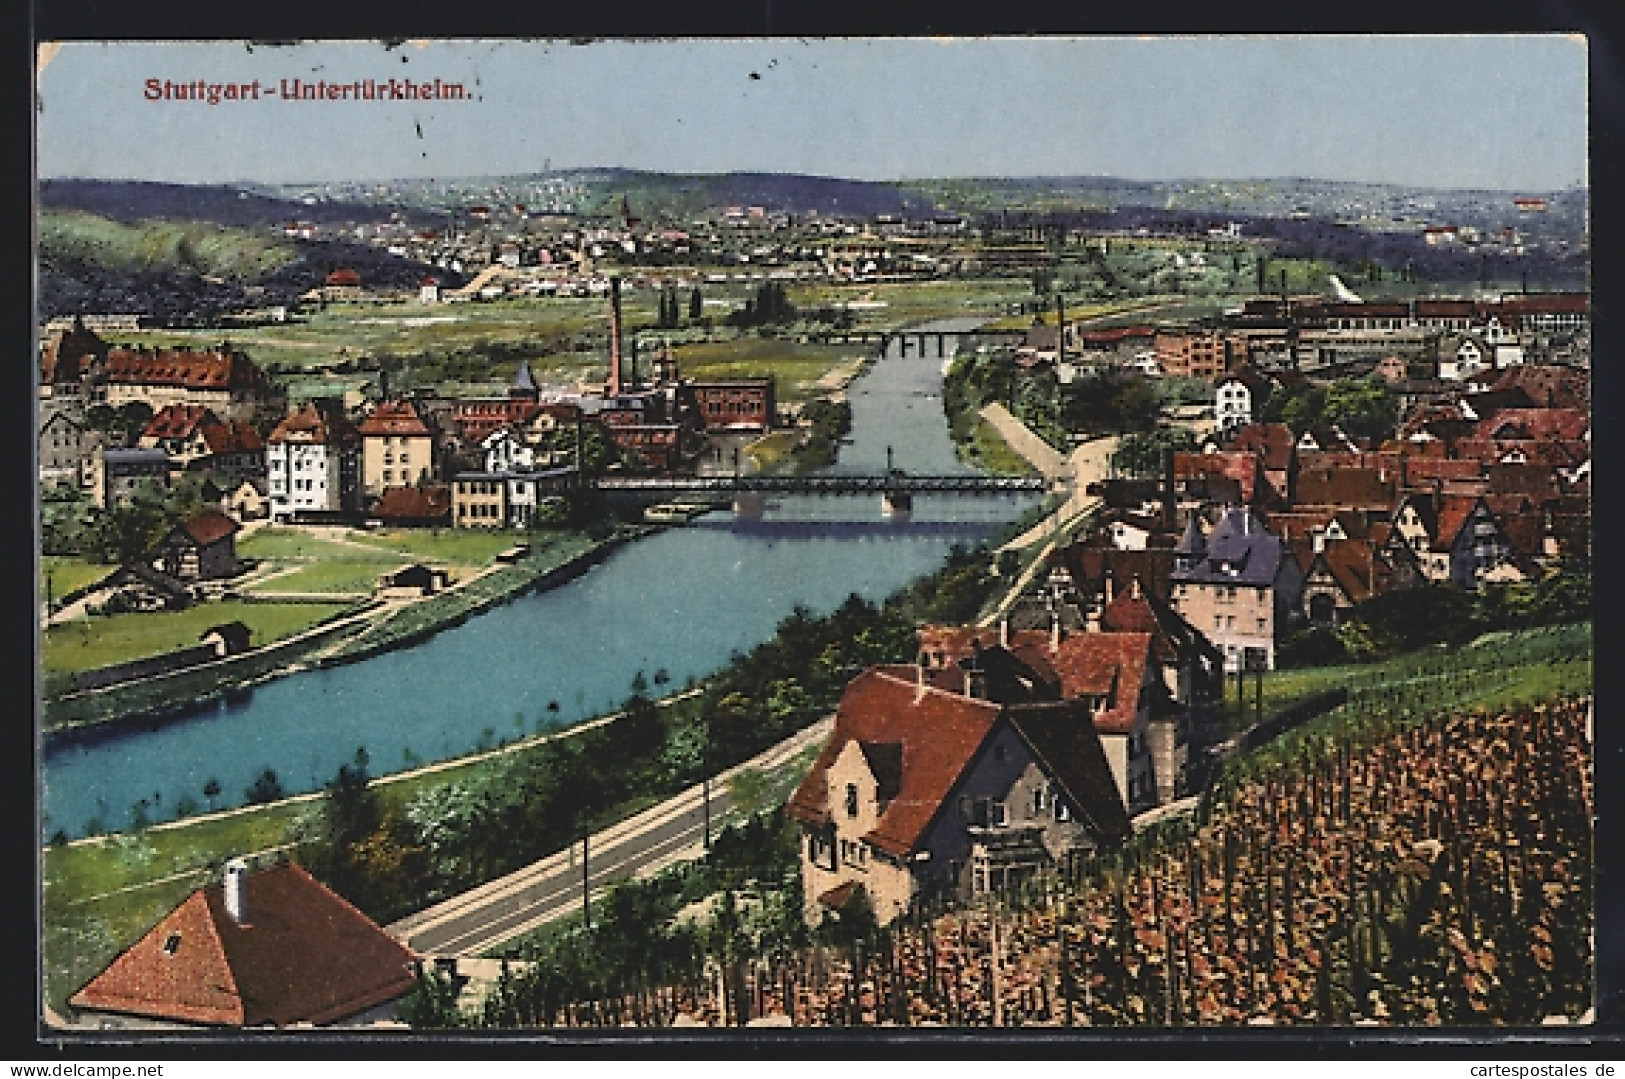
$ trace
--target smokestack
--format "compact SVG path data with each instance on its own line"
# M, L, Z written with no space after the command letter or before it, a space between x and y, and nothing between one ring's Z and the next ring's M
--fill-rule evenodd
M247 923L246 880L248 872L247 862L241 858L234 858L226 863L223 889L225 906L228 916L239 926Z
M1057 320L1057 367L1065 363L1065 309L1064 300L1058 292L1055 296Z
M609 396L618 396L622 391L621 358L621 326L620 281L619 277L610 277L610 376L608 390Z

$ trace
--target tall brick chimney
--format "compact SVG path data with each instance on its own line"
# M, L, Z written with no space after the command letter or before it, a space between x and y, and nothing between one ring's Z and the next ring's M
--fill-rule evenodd
M610 277L610 375L607 391L609 396L619 396L622 391L621 350L621 336L620 278Z

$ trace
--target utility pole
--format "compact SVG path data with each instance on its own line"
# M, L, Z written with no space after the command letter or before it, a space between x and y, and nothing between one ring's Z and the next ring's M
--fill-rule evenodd
M583 921L586 928L591 930L590 903L589 866L589 831L584 827L582 838L582 901Z

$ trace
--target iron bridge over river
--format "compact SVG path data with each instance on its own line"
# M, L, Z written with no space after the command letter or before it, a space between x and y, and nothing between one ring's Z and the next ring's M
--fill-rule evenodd
M601 477L591 482L598 490L632 493L666 494L670 493L846 495L977 494L1041 493L1049 489L1048 481L1038 476L942 475L911 474L896 470L880 474L764 475L735 474L729 475L651 477Z

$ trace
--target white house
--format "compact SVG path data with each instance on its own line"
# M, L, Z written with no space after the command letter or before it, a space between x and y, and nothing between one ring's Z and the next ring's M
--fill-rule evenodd
M1262 404L1264 382L1259 376L1250 371L1243 369L1222 375L1215 381L1215 418L1216 426L1221 435L1252 423L1255 407Z

